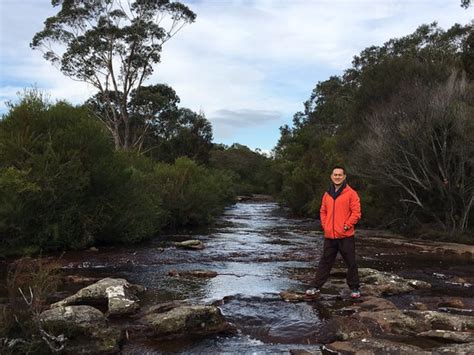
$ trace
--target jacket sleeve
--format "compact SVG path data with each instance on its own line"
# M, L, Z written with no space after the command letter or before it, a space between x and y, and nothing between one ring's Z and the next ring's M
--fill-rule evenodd
M327 209L325 195L327 194L324 194L322 200L320 211L320 222L323 229L324 231L325 227L327 218Z
M351 228L360 220L361 216L361 208L360 199L356 191L355 193L355 190L350 199L350 208L351 212L349 217L346 223Z

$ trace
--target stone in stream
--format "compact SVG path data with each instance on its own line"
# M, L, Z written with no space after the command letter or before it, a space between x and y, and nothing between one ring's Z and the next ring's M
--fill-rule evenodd
M329 343L337 340L340 341L345 341L353 339L358 339L371 336L369 328L364 324L357 319L352 317L340 316L333 316L328 320L326 321L322 328L322 333L329 335L327 339L321 339L323 343Z
M126 279L121 279L105 278L80 290L75 294L51 305L50 308L54 308L64 306L81 304L90 305L107 304L108 315L111 316L133 314L139 307L137 294L146 290L143 286L131 284Z
M432 353L415 346L383 339L373 338L364 338L348 341L338 341L325 346L329 351L347 354L430 354Z
M445 330L432 330L420 333L419 332L418 336L433 338L437 339L446 340L458 343L474 343L474 333L470 332L460 332Z
M465 307L463 302L462 299L458 298L445 298L438 303L438 308L457 308L462 309Z
M197 305L193 306L187 305L173 307L173 304L166 304L170 307L160 308L155 307L141 318L140 322L145 327L144 332L160 339L169 339L185 337L192 335L202 336L233 331L235 329L225 319L218 307L212 306Z
M279 294L282 299L287 302L303 302L308 300L307 296L303 293L287 291L283 291L279 293Z
M379 325L382 330L386 333L390 333L402 335L414 335L426 331L439 329L444 330L461 331L469 329L474 329L474 317L455 315L434 311L414 311L416 310L403 311L396 309L389 309L380 311L363 311L358 313L358 317L364 322L374 322Z
M185 277L206 278L211 278L215 277L219 274L218 273L214 271L198 270L180 270L182 271L174 270L170 270L167 274L173 277Z
M108 326L107 320L102 312L93 307L84 305L74 306L58 307L53 309L47 310L40 314L39 319L41 325L41 329L47 333L50 341L52 340L50 336L56 337L55 346L65 345L61 353L76 354L110 354L119 352L119 347L122 337L122 331L118 329Z
M387 294L391 295L411 292L418 289L431 289L431 284L423 281L411 279L406 279L391 273L383 272L369 268L361 268L359 271L360 280L363 285L362 288L362 293L365 295L371 295L378 296Z
M432 350L432 354L435 355L442 355L451 354L455 355L466 354L466 355L474 353L474 342L469 343L461 344L448 345L434 349Z
M175 242L174 245L179 248L189 249L196 250L200 250L204 249L204 245L202 241L198 240L188 240L180 242Z
M99 278L94 278L77 275L68 275L63 277L63 282L64 282L68 284L82 284L93 283L99 281Z

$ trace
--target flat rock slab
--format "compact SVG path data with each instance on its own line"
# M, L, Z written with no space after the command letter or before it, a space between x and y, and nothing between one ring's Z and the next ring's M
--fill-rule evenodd
M455 256L465 260L474 260L474 246L470 245L454 243L440 242L416 239L409 239L394 235L387 235L387 237L377 236L377 231L358 230L358 233L367 237L371 241L375 241L384 244L388 244L396 246L405 247L409 250L411 250L415 253L423 253L439 255L441 257L446 256L450 257ZM366 238L360 238L363 240Z
M201 250L205 248L203 242L199 240L187 240L185 241L179 242L175 242L174 245L179 248L189 249L196 250Z
M431 352L427 352L420 348L415 346L397 342L390 341L385 339L368 338L359 339L340 342L342 341L335 342L325 346L331 351L346 354L431 354Z
M141 319L141 323L145 325L148 333L157 338L162 339L166 339L179 338L191 335L198 335L202 336L219 333L228 332L234 328L226 321L218 307L197 305L198 306L179 306L158 314L161 309L155 309L147 314Z
M182 270L180 271L176 270L172 270L168 272L168 276L169 275L173 277L182 277L187 278L185 277L198 278L212 278L217 277L218 273L214 271L198 270Z
M106 354L117 353L119 350L119 345L122 338L122 332L118 329L108 326L107 320L104 314L100 311L93 307L85 305L73 306L58 307L42 312L39 318L42 327L47 333L56 337L65 336L63 344L64 346L63 352L73 354Z
M131 284L126 279L121 279L105 278L80 290L75 294L51 305L50 308L62 307L65 306L82 304L83 305L93 305L101 303L106 303L108 308L108 315L112 316L121 315L125 315L133 313L139 308L137 294L146 290L143 286Z
M292 303L300 302L304 302L306 301L318 299L318 297L310 297L300 292L283 291L279 293L280 297L286 302L294 302Z
M432 331L423 332L417 335L420 336L450 341L460 343L474 343L474 333L470 332L460 332L444 330L430 330Z
M359 271L360 280L363 285L362 290L363 295L372 295L376 296L385 295L391 295L411 292L420 289L431 289L431 283L413 279L406 279L394 274L383 272L369 268L361 268Z
M403 335L414 335L436 329L442 330L461 331L474 329L474 317L455 315L434 311L414 311L416 310L403 311L396 309L389 309L380 311L363 311L358 313L358 317L363 321L368 321L377 323L384 332L389 333Z
M444 355L448 354L457 355L467 355L474 354L474 342L470 342L472 343L449 345L437 348L432 350L432 354L435 355Z

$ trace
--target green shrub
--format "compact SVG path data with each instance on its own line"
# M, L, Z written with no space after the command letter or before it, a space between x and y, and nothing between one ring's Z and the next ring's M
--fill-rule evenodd
M232 200L234 195L233 186L231 175L222 171L206 169L206 168L197 164L188 158L181 157L176 160L174 165L160 164L156 166L154 171L155 183L159 186L159 190L165 207L167 211L167 217L168 225L172 227L190 225L201 225L209 223L215 215L221 212L226 204Z

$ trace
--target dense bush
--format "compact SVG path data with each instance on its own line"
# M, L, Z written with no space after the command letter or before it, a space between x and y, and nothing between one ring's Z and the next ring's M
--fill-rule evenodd
M211 167L218 169L227 171L234 176L234 180L236 184L236 191L239 195L254 194L252 193L268 194L274 191L271 178L271 172L272 164L271 159L262 154L258 151L253 151L246 146L235 143L229 147L222 145L214 145L213 149L210 153L210 158L209 163Z
M210 170L197 164L188 158L182 157L176 160L174 165L160 164L156 165L153 173L154 181L159 186L160 194L167 211L166 221L172 227L188 225L200 225L209 223L215 215L221 212L225 205L232 201L234 196L232 176L226 172L217 170Z
M177 165L155 164L146 157L115 151L108 134L100 122L96 120L86 108L72 106L63 102L52 104L46 103L41 94L33 91L26 94L20 102L13 105L0 123L0 247L10 252L22 253L21 248L52 249L81 248L99 242L135 242L153 235L166 226L209 223L212 215L218 212L233 194L229 176L219 172L212 172L186 159L178 159Z

